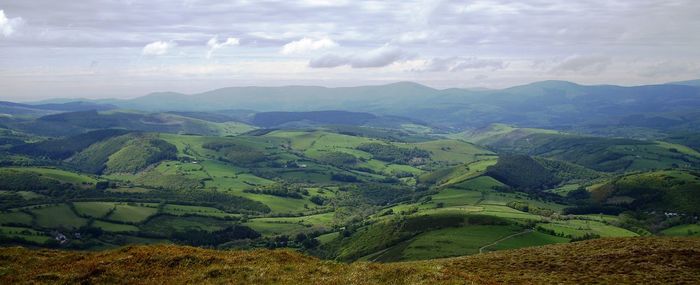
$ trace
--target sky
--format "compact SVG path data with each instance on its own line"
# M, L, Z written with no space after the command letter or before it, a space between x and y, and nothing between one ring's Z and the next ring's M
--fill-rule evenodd
M568 80L583 84L639 85L700 78L700 0L581 0L577 1L535 0L526 1L498 0L455 1L267 0L226 1L216 0L101 0L69 1L43 0L0 0L0 100L29 101L51 98L132 98L159 91L194 93L229 86L252 86L315 85L334 87L383 84L400 81L411 81L437 88L500 88L544 80Z

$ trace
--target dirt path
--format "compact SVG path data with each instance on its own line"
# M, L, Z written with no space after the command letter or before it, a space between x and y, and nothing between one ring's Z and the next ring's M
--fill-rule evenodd
M368 261L373 262L377 262L382 255L388 251L391 247L384 249L376 253L375 257L371 259L368 259Z
M510 235L495 241L492 243L479 248L479 253L481 254L487 248L498 244L498 243L508 239L516 236L525 234L529 233L533 231L533 229L526 229L524 231Z

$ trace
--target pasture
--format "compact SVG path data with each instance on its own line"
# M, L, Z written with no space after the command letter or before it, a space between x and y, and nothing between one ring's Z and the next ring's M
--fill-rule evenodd
M106 217L109 220L127 223L139 223L158 212L157 204L151 203L146 203L130 204L121 203L115 205L115 209L110 215Z
M75 229L87 224L87 220L76 215L68 205L64 204L55 204L53 205L41 205L30 208L30 210L35 216L35 221L36 225L42 228L55 229L65 228L68 229Z

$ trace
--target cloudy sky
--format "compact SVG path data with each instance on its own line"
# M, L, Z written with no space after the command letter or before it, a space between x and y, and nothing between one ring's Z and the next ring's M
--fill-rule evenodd
M569 80L586 84L608 83L630 85L700 78L700 0L531 0L527 1L495 0L456 1L266 0L218 1L212 0L105 0L67 1L45 0L0 0L0 100L27 101L53 97L124 98L140 96L153 91L176 91L190 93L228 86L258 85L262 86L297 85L348 86L405 81L413 81L439 88L456 87L483 87L496 88L549 79Z

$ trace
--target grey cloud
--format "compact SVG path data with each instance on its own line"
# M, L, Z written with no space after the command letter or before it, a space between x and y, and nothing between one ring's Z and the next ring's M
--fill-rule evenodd
M412 58L405 49L432 61L424 67L413 71L438 70L472 70L489 75L494 84L508 84L553 78L591 82L622 78L628 82L637 82L661 77L664 70L683 78L697 76L700 62L700 1L694 0L595 0L573 1L551 0L383 0L306 0L296 1L274 0L235 0L227 1L205 0L93 0L87 1L19 0L0 2L0 8L8 19L22 18L25 23L6 37L0 34L0 73L0 86L16 84L9 75L25 74L28 83L51 74L71 73L77 62L82 62L83 69L93 59L100 62L99 69L126 73L129 68L147 69L151 64L174 65L195 69L206 64L232 64L239 61L304 65L305 54L279 54L285 44L307 37L315 39L330 38L341 46L328 55L319 54L307 64L316 68L346 66L358 68L380 67ZM381 76L398 80L424 80L428 77L464 84L463 73L435 74L404 72L374 74L368 70L325 72L330 81L333 77L356 82ZM221 56L209 61L203 56L209 49L203 44L216 35L239 38L241 45L234 50L219 50ZM243 80L275 77L275 81L302 77L296 69L262 68L256 71L238 75ZM179 47L158 60L142 61L139 51L153 41L176 42ZM620 62L629 62L641 57L645 62L630 66L631 72L625 72ZM390 43L404 50L366 51ZM115 85L131 83L134 77L113 78ZM17 92L31 95L36 87L31 84ZM565 58L573 54L584 55L593 54L599 57ZM197 79L214 80L207 75ZM326 70L303 70L318 73ZM153 90L161 89L156 81Z
M345 56L342 56L334 54L326 54L324 55L313 59L309 61L309 66L313 68L331 68L349 64L349 58Z
M600 72L606 69L609 64L611 63L611 59L609 57L597 55L593 55L591 56L574 56L566 59L557 65L551 70L554 72Z
M667 77L682 76L686 74L700 74L700 65L697 63L686 62L668 61L663 61L651 65L638 72L639 75L652 78L657 77Z
M385 46L365 52L348 55L326 54L317 58L312 59L309 63L309 66L313 68L330 68L347 65L353 68L369 68L384 67L400 60L406 59L409 57L407 53L398 48L390 46Z
M610 1L600 0L575 1L539 0L526 1L500 0L463 1L459 0L429 1L412 0L402 1L285 1L281 0L243 1L186 0L178 2L163 0L141 1L117 1L113 0L71 1L34 0L30 1L6 1L1 8L8 14L20 15L32 24L31 32L35 35L15 39L14 44L41 46L120 47L140 47L155 38L177 41L182 46L196 46L217 34L240 36L242 45L277 46L304 37L330 37L348 47L365 47L389 42L410 43L427 50L439 45L455 51L468 46L487 46L499 52L513 53L515 46L539 54L550 54L559 47L566 47L566 53L582 53L591 46L630 45L657 46L670 45L699 46L700 36L696 32L700 27L697 16L700 11L700 1L688 0L667 1L645 0ZM273 38L260 37L263 32Z

